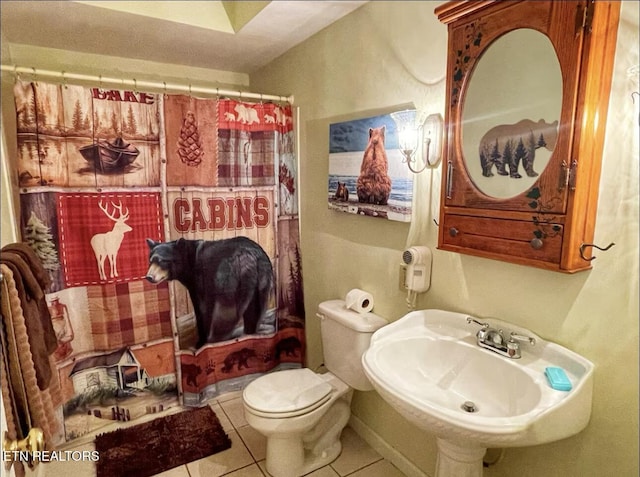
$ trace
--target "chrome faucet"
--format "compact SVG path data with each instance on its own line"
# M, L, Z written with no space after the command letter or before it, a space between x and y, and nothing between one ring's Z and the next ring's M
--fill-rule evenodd
M535 339L515 332L511 332L508 339L505 338L502 329L493 328L489 323L479 321L471 317L467 317L467 323L475 323L481 326L481 328L476 335L478 345L483 348L490 350L508 358L517 359L521 357L520 342L526 341L531 345L535 345Z

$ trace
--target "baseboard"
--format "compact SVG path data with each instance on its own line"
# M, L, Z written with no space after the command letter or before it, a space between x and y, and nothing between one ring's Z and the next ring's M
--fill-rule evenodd
M348 424L364 441L383 457L390 462L408 477L429 477L401 453L390 445L380 436L362 421L351 413L350 419Z

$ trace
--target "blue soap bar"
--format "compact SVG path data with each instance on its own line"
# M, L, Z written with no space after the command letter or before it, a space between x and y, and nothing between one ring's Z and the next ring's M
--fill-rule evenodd
M564 370L558 367L546 367L545 370L545 374L550 385L554 389L562 391L569 391L572 389L572 385Z

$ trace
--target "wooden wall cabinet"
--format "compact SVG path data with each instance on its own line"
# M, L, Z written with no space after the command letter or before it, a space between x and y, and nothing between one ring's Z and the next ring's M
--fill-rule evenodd
M435 13L448 28L447 88L442 192L438 244L439 249L570 273L591 268L592 247L580 247L593 242L601 163L620 8L619 2L593 1L471 1L451 1L436 8Z

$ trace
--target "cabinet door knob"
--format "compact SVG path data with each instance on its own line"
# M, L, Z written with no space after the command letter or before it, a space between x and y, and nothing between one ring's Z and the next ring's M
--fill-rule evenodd
M451 227L449 230L449 235L452 237L456 237L458 235L459 231L455 227Z
M539 238L535 238L531 240L530 244L533 249L538 250L542 248L544 244L543 240Z

